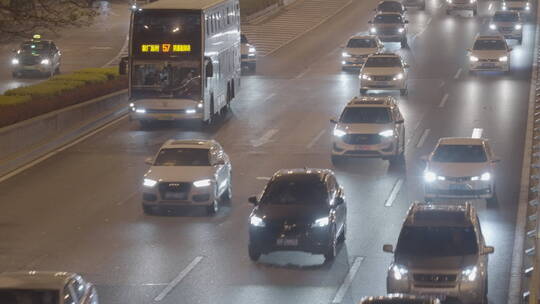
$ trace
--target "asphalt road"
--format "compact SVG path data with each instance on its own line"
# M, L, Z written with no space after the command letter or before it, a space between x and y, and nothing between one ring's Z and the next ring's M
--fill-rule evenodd
M96 283L103 303L333 303L357 303L362 296L385 294L385 274L392 257L382 252L382 244L395 242L406 211L411 201L422 199L421 156L429 153L440 136L471 136L473 128L481 128L502 161L496 171L499 204L487 207L485 201L475 201L488 244L496 247L489 264L489 302L504 304L507 299L524 141L531 68L534 24L525 24L523 46L516 45L511 57L512 71L509 75L492 74L468 76L466 50L478 32L487 32L487 20L498 2L480 2L479 17L445 15L440 0L428 0L427 12L409 11L411 50L399 50L411 66L408 98L398 98L405 117L408 141L405 168L390 168L387 162L379 160L353 160L336 169L339 180L344 185L349 210L347 239L334 263L323 265L323 257L300 253L276 253L262 257L259 263L252 263L247 256L247 217L251 209L246 197L259 192L276 169L287 167L330 167L331 117L337 115L348 99L358 94L358 75L340 71L341 46L349 35L367 29L367 21L377 0L358 1L315 30L262 60L258 68L259 74L244 77L241 90L230 115L211 128L191 123L158 126L150 130L141 130L137 124L126 120L0 184L0 271L23 269L78 271ZM202 210L171 213L167 216L145 216L141 209L141 178L147 167L143 162L168 138L214 138L221 142L232 158L234 199L213 218L204 217ZM352 266L358 269L343 297L338 291ZM404 181L394 201L386 202L397 180ZM180 282L173 288L167 288L171 282Z
M130 12L127 2L118 0L108 1L103 0L95 2L98 7L99 16L97 16L92 25L86 27L76 28L69 28L61 30L56 34L52 34L42 35L44 39L48 39L53 40L61 52L62 56L61 63L61 73L68 73L79 69L93 67L100 67L106 64L114 58L121 50L124 45L129 28L129 20ZM18 48L18 43L14 43L0 46L0 93L16 87L33 84L48 79L37 75L27 75L16 79L12 77L11 62L13 55L13 50Z

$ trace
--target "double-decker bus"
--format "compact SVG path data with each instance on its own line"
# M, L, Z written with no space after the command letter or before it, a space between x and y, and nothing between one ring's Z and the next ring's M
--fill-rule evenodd
M139 121L143 127L156 120L172 120L199 119L210 124L218 114L226 112L239 89L241 72L240 53L240 17L239 0L160 0L138 8L133 12L131 20L128 63L129 80L130 118Z

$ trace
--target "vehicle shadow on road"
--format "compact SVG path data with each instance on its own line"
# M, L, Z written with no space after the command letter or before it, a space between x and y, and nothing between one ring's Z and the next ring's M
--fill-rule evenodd
M338 246L338 253L336 257L333 261L326 262L323 255L318 255L301 252L285 251L275 252L261 256L260 260L257 263L258 265L270 268L300 270L328 270L332 268L334 263L347 263L348 254L347 250L346 243L342 242Z

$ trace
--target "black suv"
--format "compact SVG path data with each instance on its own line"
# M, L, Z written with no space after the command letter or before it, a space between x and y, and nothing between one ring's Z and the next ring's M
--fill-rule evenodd
M303 251L315 254L324 254L325 260L330 262L337 254L337 243L345 240L346 218L347 211L342 187L338 183L333 171L326 169L305 169L282 169L275 173L268 183L259 197L250 197L249 201L255 205L249 218L249 257L254 261L258 260L260 255L280 250L291 251Z

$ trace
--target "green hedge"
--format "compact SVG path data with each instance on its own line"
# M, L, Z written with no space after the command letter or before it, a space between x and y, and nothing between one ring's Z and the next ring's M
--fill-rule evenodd
M29 96L6 96L0 95L0 106L4 105L5 106L10 105L14 105L18 104L25 103L31 100L31 97Z

